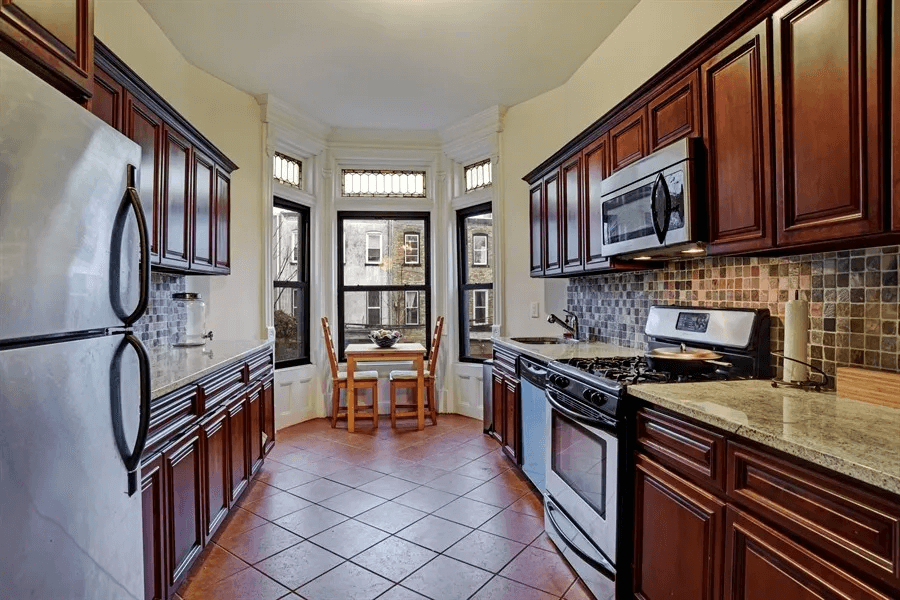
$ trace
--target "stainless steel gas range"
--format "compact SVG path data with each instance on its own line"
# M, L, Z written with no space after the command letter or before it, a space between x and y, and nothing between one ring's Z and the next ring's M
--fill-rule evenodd
M628 385L639 383L674 383L687 381L762 378L771 377L770 318L767 310L724 309L678 306L653 306L644 332L649 336L649 349L689 346L722 355L712 369L690 369L685 372L653 370L645 357L582 358L549 363L545 394L550 407L545 496L545 530L598 600L624 599L630 595L630 569L633 534L633 443L629 428L636 405L627 394Z

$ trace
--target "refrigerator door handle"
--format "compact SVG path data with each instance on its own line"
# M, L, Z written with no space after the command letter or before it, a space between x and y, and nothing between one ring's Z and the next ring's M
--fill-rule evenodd
M148 354L139 340L131 334L125 334L123 341L115 353L111 370L111 409L113 430L118 451L127 470L128 486L128 496L134 495L138 490L140 462L145 448L149 429L151 412L150 364ZM132 346L138 357L140 380L140 416L137 434L133 449L129 448L124 429L120 382L121 358L126 346Z
M150 245L148 228L141 201L136 188L136 167L129 164L127 168L127 185L114 225L112 249L114 253L110 262L110 296L113 308L122 320L127 328L132 325L145 313L149 300L150 266ZM139 297L137 305L129 315L122 307L119 295L120 285L121 244L123 231L129 210L133 211L137 223L140 247L139 284ZM119 253L115 254L115 249L119 249Z

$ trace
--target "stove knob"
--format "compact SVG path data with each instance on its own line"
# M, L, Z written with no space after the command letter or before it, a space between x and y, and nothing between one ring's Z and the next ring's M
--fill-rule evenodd
M568 379L562 376L558 375L551 375L550 381L559 388L563 388L567 387L570 383Z
M603 405L606 401L605 397L599 392L595 390L586 390L583 395L586 400L596 406Z

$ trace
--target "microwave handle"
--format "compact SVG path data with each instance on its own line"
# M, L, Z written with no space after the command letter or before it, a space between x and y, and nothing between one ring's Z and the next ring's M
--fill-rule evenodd
M671 197L666 183L662 173L659 173L653 185L651 193L651 220L658 240L660 244L664 244L669 225L671 210ZM665 200L663 223L659 223L658 216L660 211L658 205L659 201L659 197L657 193L660 189Z

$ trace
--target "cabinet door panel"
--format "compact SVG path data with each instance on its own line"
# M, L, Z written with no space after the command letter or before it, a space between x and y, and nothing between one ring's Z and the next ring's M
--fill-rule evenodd
M159 263L161 231L161 185L163 130L163 122L158 116L142 103L126 92L125 106L126 116L125 134L141 147L141 160L138 189L144 209L148 225L152 224L150 240L151 244L151 254L154 263Z
M215 222L215 265L219 271L230 272L230 179L227 174L217 169L216 173Z
M250 469L249 464L249 449L247 407L246 397L242 395L229 405L230 464L231 474L230 482L231 488L231 503L235 502L243 492L249 482Z
M567 273L579 272L583 270L582 250L583 246L582 233L582 211L581 190L582 166L580 154L562 167L562 180L563 186L562 201L563 207L561 224L562 226L563 271Z
M771 110L769 97L768 24L762 23L701 66L704 110L704 136L708 155L710 223L710 253L719 253L771 248L774 244L772 197L771 134Z
M643 107L611 129L609 134L611 159L611 171L614 172L646 156L648 152L647 109Z
M93 95L91 101L91 109L92 113L114 128L120 131L125 131L123 120L125 112L124 107L124 88L99 67L94 66Z
M503 408L505 383L503 376L496 372L492 372L492 395L493 429L492 434L499 442L503 443L503 428L505 424L505 417Z
M530 190L530 241L531 247L530 274L533 276L543 275L544 220L543 184L539 183Z
M193 159L192 230L192 237L191 268L195 270L212 270L215 257L214 241L217 232L215 227L216 217L215 194L217 190L217 182L215 176L215 168L211 160L194 150Z
M650 139L650 153L666 145L683 138L699 135L700 131L700 105L699 72L695 70L688 75L665 90L657 97L649 103L648 108Z
M263 448L264 455L268 455L269 451L274 447L275 441L275 410L274 387L273 381L270 380L263 385L262 395L263 425L263 431L265 442Z
M562 272L561 253L561 217L559 172L545 178L544 185L545 210L544 239L545 243L544 252L544 274L557 274Z
M881 152L883 108L880 98L883 87L880 64L883 58L878 39L878 0L795 0L776 12L773 19L774 41L776 128L775 140L779 213L778 244L790 244L832 240L836 238L882 232Z
M852 575L846 572L747 515L729 506L727 513L726 577L725 600L771 600L775 598L788 598L794 600L888 600L889 596L880 593L861 582Z
M503 398L505 422L504 425L504 433L503 448L506 453L516 464L520 464L519 447L520 430L519 413L519 400L518 389L519 385L517 380L509 379L504 380Z
M218 529L227 514L230 503L230 476L229 467L230 441L227 427L228 413L223 410L213 417L202 426L204 457L204 476L206 487L204 516L207 540Z
M249 448L250 454L249 458L250 470L251 475L255 473L261 467L263 458L262 429L262 413L261 386L257 384L256 388L249 393L249 399L247 407L248 412L249 432Z
M189 264L190 209L189 198L191 167L191 148L187 140L166 126L164 130L163 149L164 164L163 175L164 187L162 207L162 247L161 264L165 266L187 268Z
M722 552L725 504L714 496L670 472L643 455L637 455L636 463L634 597L641 600L717 600L721 595Z
M168 589L177 589L185 577L190 566L203 547L203 472L201 440L199 427L196 427L164 451L165 473L167 492L168 559Z
M145 463L142 467L142 532L143 530L145 600L163 600L167 597L166 590L165 541L166 525L165 517L166 516L162 456L160 455L154 459Z
M892 227L894 231L900 231L900 0L893 0L892 7L893 20L892 37L892 53L893 61L891 66L892 80L891 104L892 118L892 145L893 149L892 158Z
M587 269L599 265L604 265L602 250L602 237L603 227L601 201L601 182L607 176L608 168L608 135L605 135L587 146L582 153L582 166L584 174L583 192L584 220L584 240L585 264Z

